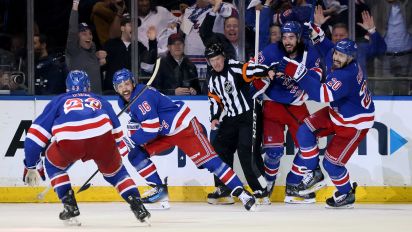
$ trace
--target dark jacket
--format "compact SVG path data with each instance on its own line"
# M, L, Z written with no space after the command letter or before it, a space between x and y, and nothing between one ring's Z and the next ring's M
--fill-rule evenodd
M213 31L213 27L216 16L209 13L205 18L200 28L199 34L206 48L208 44L215 43L220 43L224 46L223 47L226 57L230 59L239 60L239 57L237 57L236 50L232 43L228 40L224 34L220 33L214 33ZM248 60L249 58L254 56L254 45L249 43L245 40L245 59Z
M112 81L114 73L119 70L123 68L131 69L131 54L132 48L130 44L126 47L123 41L119 38L109 39L105 44L103 48L107 53L105 69L106 73L104 81L103 88L105 91L112 90L114 91ZM139 70L141 68L148 73L152 72L152 70L145 70L145 68L149 66L149 67L153 68L155 62L157 57L157 40L149 41L149 50L140 42L138 42L138 50Z
M48 57L43 57L38 60L35 64L35 95L51 95L60 94L66 92L66 88L65 83L67 72L67 68L64 62L64 57L56 57L46 56Z
M198 95L201 91L198 77L197 70L194 64L186 57L184 57L181 64L179 65L169 52L166 57L162 58L161 61L158 73L152 85L154 87L164 94L169 95L175 95L175 89L178 87L190 87L194 88L197 92Z

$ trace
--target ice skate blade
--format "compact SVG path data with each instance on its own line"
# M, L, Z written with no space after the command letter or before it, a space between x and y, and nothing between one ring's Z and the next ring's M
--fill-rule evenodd
M207 201L208 204L217 205L230 205L235 203L235 200L231 197L225 197L217 199L208 198Z
M316 199L315 198L305 199L300 197L290 196L285 196L284 202L288 204L311 204L316 203Z
M152 225L150 220L148 216L147 218L144 219L143 223L145 223L148 227L152 227L150 226Z
M324 187L326 187L326 181L322 180L324 181L321 181L315 184L315 185L308 189L299 191L299 194L302 195L306 195L317 191L323 188Z
M81 226L81 222L76 218L78 217L74 217L66 220L63 220L63 223L67 226Z
M169 201L160 201L162 202L148 203L144 203L144 207L145 206L147 210L166 210L170 209L170 206Z
M330 209L352 209L354 208L354 204L349 204L337 207L331 206L330 206L326 204L325 207L325 208Z
M256 204L255 204L247 211L252 212L256 212L258 209Z

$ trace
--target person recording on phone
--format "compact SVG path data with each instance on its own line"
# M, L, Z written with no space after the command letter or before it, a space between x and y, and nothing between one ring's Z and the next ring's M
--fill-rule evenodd
M165 57L161 58L161 62L160 64L159 71L152 85L162 93L166 95L196 95L200 94L201 90L197 70L195 66L184 54L184 38L182 34L178 33L169 36L168 41L168 47L169 51Z

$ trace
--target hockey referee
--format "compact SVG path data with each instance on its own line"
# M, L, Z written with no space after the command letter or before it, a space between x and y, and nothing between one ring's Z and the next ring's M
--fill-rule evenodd
M223 47L220 43L212 43L206 47L205 54L208 62L212 69L208 85L208 95L210 103L210 111L211 129L213 130L219 127L216 137L212 143L218 155L228 164L233 166L233 161L234 153L237 151L240 163L247 181L252 190L255 192L255 197L260 201L269 201L264 179L262 185L259 180L262 176L256 165L252 152L253 101L249 90L250 82L257 78L263 78L267 79L269 75L273 77L273 71L269 71L267 66L249 63L244 63L231 59L226 59ZM229 204L234 203L229 190L219 179L215 178L215 184L217 187L215 192L208 194L208 203L213 204ZM221 120L222 112L226 113Z

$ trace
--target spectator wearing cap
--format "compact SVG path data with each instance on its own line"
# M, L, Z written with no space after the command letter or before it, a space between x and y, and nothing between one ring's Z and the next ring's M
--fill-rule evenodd
M96 3L93 7L91 15L91 20L96 28L97 36L101 45L105 44L108 39L115 38L119 37L121 35L120 24L122 17L126 10L126 5L124 0L103 0Z
M78 7L79 1L74 0L69 22L69 29L67 42L66 49L66 60L69 71L74 70L81 70L85 71L88 75L90 79L91 85L91 91L98 94L102 94L102 82L100 70L100 65L104 65L106 53L105 51L96 51L96 47L93 41L93 36L91 31L89 27L86 23L78 23Z
M103 88L105 93L115 93L113 88L112 79L115 72L123 68L131 69L131 38L133 29L131 23L130 15L124 15L121 21L121 36L117 38L110 39L104 44L103 48L107 53L105 69L106 71L105 77L103 83ZM156 31L154 27L149 27L147 32L147 36L149 40L149 51L142 43L138 42L138 51L139 71L141 68L143 73L151 73L153 69L157 56L157 48Z
M201 91L196 67L184 54L184 38L182 34L178 33L169 36L168 41L168 49L169 51L166 56L161 59L161 61L158 73L153 84L154 87L164 94L169 95L197 95Z

